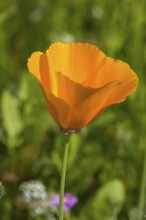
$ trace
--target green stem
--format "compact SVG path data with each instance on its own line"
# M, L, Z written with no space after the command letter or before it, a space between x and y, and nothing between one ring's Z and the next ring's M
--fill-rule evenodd
M66 145L65 146L64 156L63 161L62 172L61 179L60 192L60 196L59 211L59 220L63 220L63 211L64 197L65 181L66 172L67 162L68 155L69 145L69 134L68 136L68 140Z
M137 208L139 208L138 213L138 220L143 220L144 212L145 201L146 187L146 149L145 151L144 165L143 172L142 181L140 195L139 203L139 207Z

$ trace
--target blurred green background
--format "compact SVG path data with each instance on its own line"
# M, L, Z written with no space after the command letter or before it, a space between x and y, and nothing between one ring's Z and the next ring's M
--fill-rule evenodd
M136 216L140 190L146 143L146 84L146 4L145 0L124 0L120 1L114 0L68 0L64 1L50 0L5 0L0 2L0 49L1 53L0 60L0 180L5 188L5 194L0 203L0 220L17 220L48 219L44 216L31 216L28 212L28 208L19 204L18 198L20 193L19 185L25 181L34 180L39 180L45 185L48 195L53 192L57 193L59 189L62 159L65 141L64 136L50 117L39 86L34 77L29 74L26 66L27 60L31 53L35 51L45 51L52 42L60 41L65 42L88 42L96 45L108 55L127 62L138 75L140 82L137 91L123 103L113 106L78 134L72 136L68 163L66 185L66 192L71 192L79 198L79 202L71 211L71 218L68 214L65 219L80 220L135 220Z

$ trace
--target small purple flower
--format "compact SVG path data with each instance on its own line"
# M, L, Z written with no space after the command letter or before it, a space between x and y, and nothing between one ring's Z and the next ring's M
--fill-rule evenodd
M78 202L78 198L72 194L70 193L65 193L64 196L64 201L63 210L66 211L67 211L73 207ZM49 203L50 207L59 206L59 198L60 198L59 194L54 194L52 197L52 199Z

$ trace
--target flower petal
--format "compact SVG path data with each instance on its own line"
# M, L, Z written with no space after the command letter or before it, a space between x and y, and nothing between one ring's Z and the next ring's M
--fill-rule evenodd
M100 112L103 107L104 104L108 98L113 92L117 86L119 86L120 82L118 81L113 81L104 86L100 88L92 88L86 87L78 83L76 83L66 77L60 73L57 73L58 93L57 95L70 107L70 111L67 124L66 123L66 127L62 127L64 131L65 130L71 129L70 130L78 129L84 126L92 120L95 116L96 115Z
M95 81L96 87L100 87L103 86L108 83L114 80L118 80L122 82L128 81L127 80L132 78L136 80L137 83L138 79L135 73L130 67L128 64L119 60L116 60L108 57L106 60L106 61L102 67L101 67L96 76L96 83Z
M77 128L79 129L85 126L89 123L98 115L105 109L105 104L109 97L118 87L121 83L118 81L113 81L100 88L94 90L94 92L92 91L88 91L88 93L85 89L85 97L88 97L78 106L77 106L71 110L69 119L68 123L68 127L69 129L72 125L74 127L72 128Z
M105 65L101 68L97 76L96 82L96 86L99 87L104 85L114 80L118 80L123 83L121 83L121 84L115 92L111 94L106 103L106 105L110 105L112 104L121 102L125 100L127 96L128 96L134 92L137 86L138 82L138 78L134 71L129 67L129 65L124 62L118 60L114 60L110 58L108 58Z
M96 74L99 69L102 65L106 58L106 56L95 46L87 44L75 43L53 43L49 48L46 53L47 54L50 70L51 78L55 77L55 72L60 72L72 80L76 82L81 83L85 81L92 75Z
M34 75L47 91L51 91L51 87L52 85L49 73L49 67L47 57L46 55L40 52L34 52L28 60L28 65L27 63L30 72Z
M30 72L40 81L40 77L41 79L40 74L40 58L43 53L41 52L34 52L34 54L33 52L31 56L28 60L28 61L27 65Z
M62 99L56 97L52 94L48 92L48 91L44 89L44 87L40 84L45 97L48 108L49 111L53 118L59 126L60 127L66 127L67 121L68 121L69 111L69 106L63 101L65 100L60 100Z

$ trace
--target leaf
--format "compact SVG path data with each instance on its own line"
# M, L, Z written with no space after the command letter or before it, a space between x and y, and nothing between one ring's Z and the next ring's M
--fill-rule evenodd
M124 202L125 196L125 189L123 184L121 180L115 179L117 180L113 180L109 182L100 189L96 196L95 202L96 200L96 206L98 203L98 207L103 204L111 203L110 204L111 207L116 205L120 205Z
M19 105L19 101L16 95L9 90L5 90L2 95L1 105L2 109L2 115L3 125L5 129L8 136L8 138L13 139L13 140L17 138L17 137L21 132L23 128L23 125L20 112Z
M125 199L125 188L121 180L116 179L109 182L100 188L97 192L92 200L88 202L87 207L85 206L82 212L81 213L80 219L88 219L105 220L118 219L116 218L119 212L120 211Z

